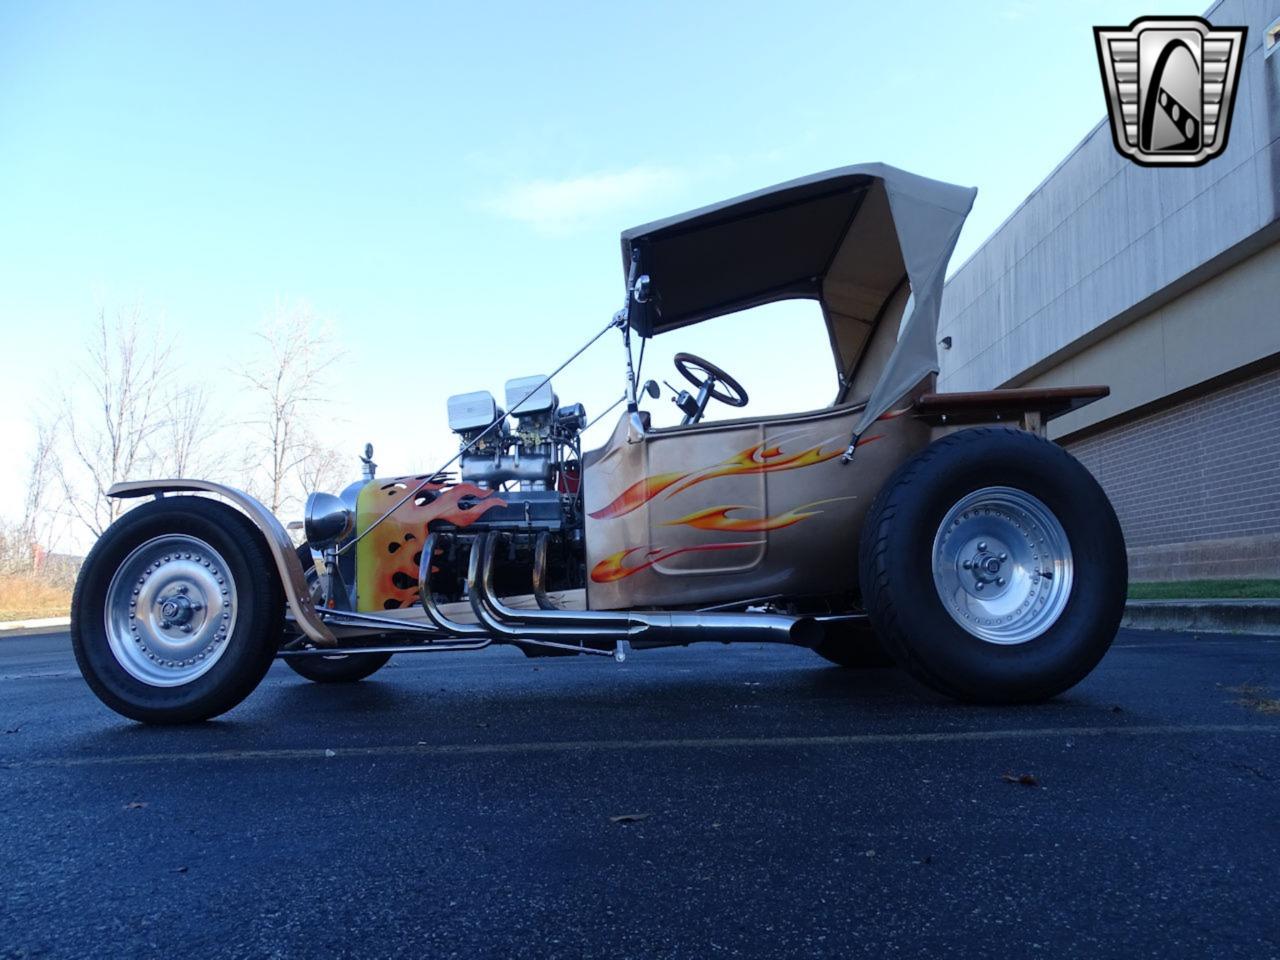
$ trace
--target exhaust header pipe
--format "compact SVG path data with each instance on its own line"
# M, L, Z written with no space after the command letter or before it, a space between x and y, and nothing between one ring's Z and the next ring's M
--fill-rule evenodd
M768 614L729 612L516 610L503 603L493 591L493 568L497 531L491 531L472 542L467 579L471 605L479 621L495 639L545 643L599 651L603 642L612 647L622 640L636 647L676 646L709 641L725 642L738 641L774 642L813 646L823 637L823 626L811 618ZM545 543L535 546L535 560L545 562ZM544 582L544 570L535 569L534 582L539 588ZM423 565L428 564L428 553L424 547Z

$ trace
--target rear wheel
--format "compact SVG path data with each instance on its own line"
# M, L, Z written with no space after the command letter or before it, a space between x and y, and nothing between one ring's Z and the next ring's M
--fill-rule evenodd
M310 681L320 683L352 683L365 679L381 669L391 659L392 653L376 654L322 655L291 656L282 658L295 673ZM314 598L318 593L318 583L310 550L305 544L297 548L297 554L304 570L308 584L312 589Z
M1023 430L978 428L943 437L900 468L886 484L869 511L860 546L860 579L871 620L890 653L912 674L935 689L960 699L983 702L1031 702L1054 696L1085 678L1109 648L1122 618L1127 586L1127 561L1120 527L1107 497L1091 474L1062 448Z
M167 497L132 509L110 527L91 550L81 570L72 600L71 637L78 666L93 692L110 708L131 719L155 723L180 723L208 719L234 707L258 685L274 657L283 618L283 595L275 567L260 533L246 517L227 505L198 497Z

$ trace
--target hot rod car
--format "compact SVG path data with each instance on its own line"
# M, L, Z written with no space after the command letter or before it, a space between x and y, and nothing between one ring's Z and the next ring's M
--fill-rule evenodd
M367 449L365 478L335 495L316 491L307 500L301 548L261 503L231 487L183 478L120 483L110 496L153 499L126 512L97 542L83 566L73 600L72 638L80 670L98 697L126 717L153 722L199 721L227 710L249 695L277 656L314 681L368 677L395 653L468 650L509 643L532 655L599 654L624 659L628 651L706 641L804 644L839 665L866 666L891 658L925 684L957 699L991 702L1040 701L1079 683L1105 654L1118 628L1126 592L1126 554L1116 515L1091 473L1043 435L1045 421L1107 394L1105 387L937 394L937 328L945 269L976 192L875 163L820 173L623 232L624 306L588 343L614 332L620 340L626 404L604 445L583 451L584 408L558 402L548 375L507 381L503 407L486 391L450 397L447 414L461 448L437 473L378 478ZM658 387L640 381L632 345L692 324L791 297L817 300L825 319L838 387L830 406L789 415L705 421L710 403L746 407L748 392L726 370L690 353L673 358L689 386L674 397L682 422L658 429L641 405Z

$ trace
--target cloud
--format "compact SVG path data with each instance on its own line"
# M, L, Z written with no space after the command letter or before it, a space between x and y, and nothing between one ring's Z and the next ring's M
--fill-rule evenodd
M562 179L537 179L514 184L485 202L486 208L498 215L527 224L539 232L552 235L562 235L574 232L598 218L651 202L654 197L672 192L684 180L679 171L669 167L638 165L622 171L592 174Z

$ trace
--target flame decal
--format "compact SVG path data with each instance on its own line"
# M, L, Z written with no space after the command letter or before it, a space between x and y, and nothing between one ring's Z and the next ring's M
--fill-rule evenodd
M877 422L895 419L902 416L911 410L913 406L909 405L897 410L891 410L882 414L877 418Z
M831 461L844 454L843 446L825 452L822 444L791 455L784 454L780 446L768 446L760 444L744 450L717 464L686 473L664 473L645 478L632 485L605 507L589 514L594 519L611 519L628 514L665 492L667 497L672 497L704 481L722 477L770 473L803 468ZM884 435L873 435L859 439L857 446L861 446L883 438Z
M627 514L655 497L671 486L688 477L689 473L666 473L644 478L628 487L624 492L607 506L590 514L593 519L609 519Z
M778 446L766 447L762 444L743 451L723 462L705 470L691 475L689 479L667 496L672 496L707 480L728 476L763 474L806 467L833 460L844 452L841 447L826 453L818 446L787 457Z
M743 532L767 532L792 526L823 511L810 509L824 503L850 499L852 497L843 497L803 504L776 516L755 518L731 518L727 516L731 511L749 509L750 507L739 505L717 506L694 512L683 517L665 522L667 526L685 525L701 530Z
M495 492L470 483L445 484L429 483L360 541L356 547L357 591L360 611L392 609L411 606L418 601L416 585L421 544L434 521L443 521L459 527L469 526L493 508L507 505ZM356 529L365 530L423 478L408 477L398 480L370 484L359 494Z
M420 523L429 523L435 520L442 520L460 527L469 526L494 507L506 506L506 502L494 496L492 491L466 482L443 488L432 485L425 489L438 493L433 501L420 507L411 501L395 513L395 519L403 520L413 519ZM473 498L471 504L465 509L458 504L466 497Z
M613 583L649 568L662 561L684 553L720 550L760 546L760 541L749 541L688 546L673 548L654 548L634 547L621 550L606 557L594 566L591 573L591 581L598 583ZM635 553L642 553L641 561L628 567L624 562Z

